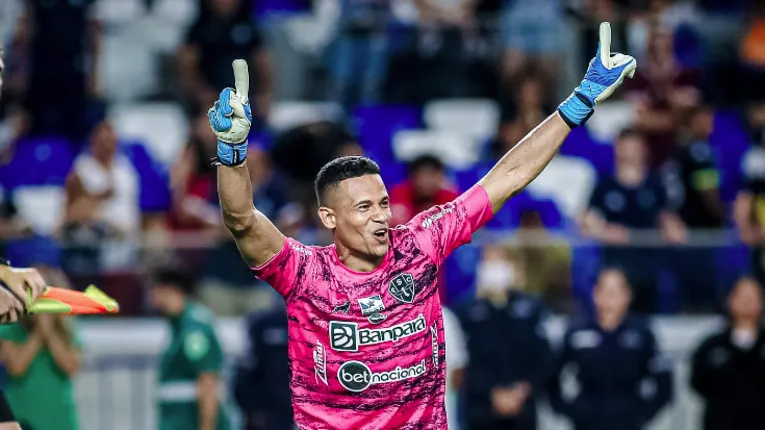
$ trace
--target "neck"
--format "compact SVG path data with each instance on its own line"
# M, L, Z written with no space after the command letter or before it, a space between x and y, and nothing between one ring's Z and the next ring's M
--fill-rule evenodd
M484 291L482 294L484 298L494 305L497 306L502 306L506 304L508 300L508 296L509 292L507 291Z
M643 168L636 165L629 164L620 166L616 169L617 173L617 178L620 183L627 185L634 185L638 184L644 180L646 172Z
M758 320L750 318L741 318L734 321L734 329L738 330L751 331L758 331Z
M172 318L179 316L183 311L185 307L185 301L183 300L178 301L180 302L174 303L172 305L167 307L165 311L167 316L171 317Z
M355 255L348 249L336 243L336 249L337 257L343 265L353 271L365 273L367 272L371 272L381 265L384 259L384 256L370 259L369 257Z
M598 322L601 328L607 331L612 331L616 329L620 325L623 320L623 315L616 313L606 313L598 315Z

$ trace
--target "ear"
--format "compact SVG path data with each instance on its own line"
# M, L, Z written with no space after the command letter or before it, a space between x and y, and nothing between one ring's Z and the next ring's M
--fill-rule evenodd
M318 215L322 223L326 228L331 230L336 228L336 219L335 214L333 210L325 206L318 207Z

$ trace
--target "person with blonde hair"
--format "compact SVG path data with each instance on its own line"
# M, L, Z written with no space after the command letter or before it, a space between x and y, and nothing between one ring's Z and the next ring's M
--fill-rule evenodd
M18 324L4 326L0 333L0 357L8 377L4 388L9 403L17 421L24 429L41 430L78 430L78 421L74 399L72 378L79 371L81 344L71 317L66 317L60 314L25 315ZM47 284L68 289L69 283L64 274L58 270L48 267L37 267L38 272L45 278Z

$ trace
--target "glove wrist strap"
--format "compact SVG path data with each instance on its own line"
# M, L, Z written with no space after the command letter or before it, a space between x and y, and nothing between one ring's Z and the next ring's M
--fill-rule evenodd
M558 110L563 120L572 128L584 125L594 112L593 104L583 95L576 91L574 91L568 98L559 105Z
M218 140L217 147L217 157L213 160L213 164L218 164L230 167L237 167L243 165L246 160L248 147L248 142L245 140L244 142L237 144L231 144Z

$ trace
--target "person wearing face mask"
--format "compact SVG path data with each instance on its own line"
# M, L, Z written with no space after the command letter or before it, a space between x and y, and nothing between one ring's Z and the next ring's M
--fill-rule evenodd
M763 301L761 287L754 278L745 277L738 280L728 298L728 324L724 329L710 335L702 341L692 356L691 385L705 402L703 421L703 430L735 430L755 428L765 421L765 411L762 407L765 402L765 388L762 383L762 379L765 374L765 337L762 330L762 319Z
M552 361L552 352L543 326L548 310L540 299L524 292L523 262L518 258L511 258L506 249L496 246L485 248L483 259L478 268L477 277L477 296L474 301L456 311L467 340L467 349L470 359L465 374L464 388L467 396L465 414L468 430L532 430L537 428L536 399L539 395Z
M647 428L648 424L670 400L672 395L672 373L669 364L661 356L654 334L647 322L628 313L631 297L630 287L624 275L619 269L608 268L601 271L594 293L595 316L572 323L566 331L548 387L549 400L553 410L569 419L575 430L639 430ZM562 391L564 370L572 366L579 391L571 400L565 400ZM652 394L647 391L651 380L655 388Z

